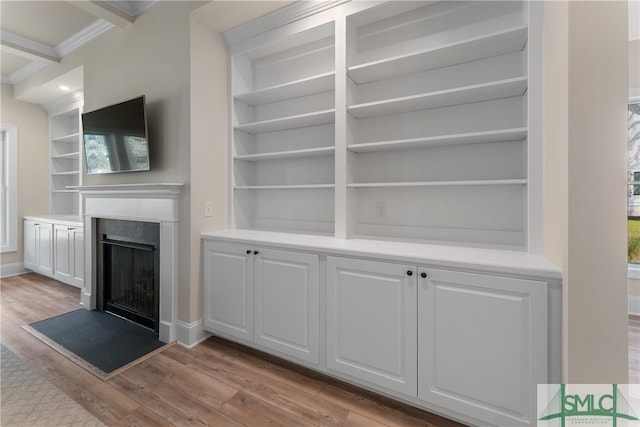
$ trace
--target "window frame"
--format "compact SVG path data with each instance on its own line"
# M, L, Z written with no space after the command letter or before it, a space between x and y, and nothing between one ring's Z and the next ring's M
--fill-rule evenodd
M2 172L7 183L6 208L7 212L2 215L6 227L7 233L6 242L0 242L0 253L15 252L18 250L18 157L17 153L18 149L18 131L16 125L6 124L0 124L0 130L4 135L4 146L2 147L4 151L2 158L4 162Z

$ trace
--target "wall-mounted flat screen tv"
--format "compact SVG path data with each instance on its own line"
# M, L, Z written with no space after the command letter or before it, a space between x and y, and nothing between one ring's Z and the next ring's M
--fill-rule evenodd
M145 97L141 96L130 100L82 114L82 122L85 160L88 174L102 174L120 172L145 171L150 169L147 129Z

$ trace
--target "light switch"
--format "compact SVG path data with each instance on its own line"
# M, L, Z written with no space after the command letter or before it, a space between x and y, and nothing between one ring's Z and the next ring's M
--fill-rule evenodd
M207 217L211 217L213 213L213 206L211 201L206 201L204 207L204 216Z

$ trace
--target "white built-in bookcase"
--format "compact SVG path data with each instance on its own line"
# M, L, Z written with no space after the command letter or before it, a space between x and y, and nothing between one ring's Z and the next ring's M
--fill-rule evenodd
M535 5L518 1L478 2L395 2L379 3L351 2L231 45L231 228L334 235L338 237L447 243L528 250L538 245L538 226L531 221L540 217L540 143L535 115L529 95L539 80L530 76L531 39L537 37L541 24L530 16Z
M82 92L77 92L61 98L45 106L49 113L50 193L50 213L60 215L81 215L81 197L77 188L73 189L68 187L76 187L82 184L82 134L81 130Z

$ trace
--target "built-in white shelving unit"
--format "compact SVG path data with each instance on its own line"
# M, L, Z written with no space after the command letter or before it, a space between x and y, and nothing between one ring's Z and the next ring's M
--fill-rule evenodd
M347 141L348 159L347 198L348 234L352 237L446 242L527 249L527 141L528 137L527 96L529 81L527 74L527 6L520 2L409 2L402 7L385 4L350 16L347 21Z
M229 230L203 233L203 323L206 331L471 425L536 426L536 385L561 380L561 273L542 256L543 214L542 113L542 2L529 1L416 1L299 2L224 33L231 54Z
M82 157L81 128L81 109L82 103L81 94L73 94L70 99L65 98L51 106L46 106L50 113L49 119L50 129L50 213L58 215L81 215L81 200L78 190L69 188L78 186L82 184L82 172L81 161Z
M233 166L232 185L235 226L239 228L332 234L334 230L333 208L334 204L335 103L335 43L333 22L285 36L265 46L249 48L232 56L233 76L232 81L233 123L232 158Z
M232 45L231 227L241 229L334 235L338 237L445 243L527 250L529 243L530 192L529 5L525 2L386 2L348 5L334 18L329 14L294 25L280 27Z

